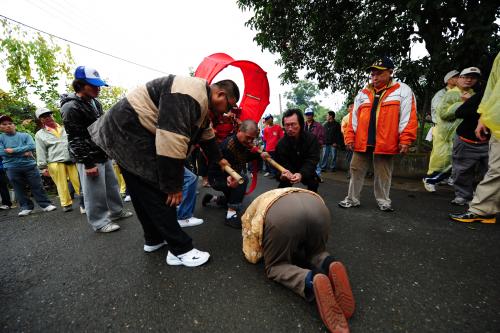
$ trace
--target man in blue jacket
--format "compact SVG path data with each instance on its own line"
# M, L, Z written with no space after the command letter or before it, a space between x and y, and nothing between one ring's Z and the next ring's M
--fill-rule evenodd
M28 196L25 191L27 184L31 189L32 193L39 206L46 212L55 210L56 208L51 202L43 187L41 177L32 153L35 149L35 144L33 139L28 133L16 132L16 128L11 118L6 115L0 115L0 130L3 134L0 134L0 152L7 175L14 189L21 210L18 215L23 217L28 215L34 210L34 204Z

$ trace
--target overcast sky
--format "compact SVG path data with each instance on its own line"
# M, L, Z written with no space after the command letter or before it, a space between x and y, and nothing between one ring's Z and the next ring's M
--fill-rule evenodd
M255 33L243 24L251 17L251 12L242 12L234 0L197 0L163 1L144 0L140 1L52 0L0 0L0 14L48 32L87 46L151 67L163 72L188 76L190 67L196 68L205 56L219 52L227 53L237 60L249 60L258 64L267 72L271 91L271 103L266 111L275 114L279 113L278 95L290 90L290 86L282 86L278 77L282 70L274 63L277 57L266 51L262 52L260 48L253 40ZM85 65L96 68L102 76L108 78L110 84L122 86L129 89L164 74L126 63L71 44L72 52L77 65ZM321 98L321 104L335 111L340 108L343 98L338 95ZM241 72L237 69L223 71L216 79L230 78L236 81L242 88ZM282 105L285 109L286 102L283 97Z

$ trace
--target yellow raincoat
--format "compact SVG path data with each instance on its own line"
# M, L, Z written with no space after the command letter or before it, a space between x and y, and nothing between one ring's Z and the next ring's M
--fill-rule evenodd
M455 110L464 103L461 98L463 91L457 87L455 88L448 90L437 107L436 113L437 123L433 130L433 148L431 153L428 172L428 176L434 172L445 172L451 170L451 159L453 144L453 140L458 126L463 120L455 118ZM474 91L470 88L469 93L474 94Z
M495 138L500 140L500 81L499 83L500 75L500 52L495 59L481 103L479 106L478 111L481 115L480 119L483 124L488 127Z

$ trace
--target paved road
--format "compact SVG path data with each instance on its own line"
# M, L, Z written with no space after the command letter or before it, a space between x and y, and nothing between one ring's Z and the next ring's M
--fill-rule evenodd
M315 307L281 286L266 279L262 264L250 265L242 257L240 232L222 225L224 210L204 208L198 205L196 215L205 219L205 224L187 230L195 241L195 246L210 251L212 257L208 265L198 268L172 267L165 264L166 248L148 255L142 251L143 240L139 223L135 217L122 221L120 231L106 235L93 233L80 212L64 213L60 210L48 213L38 212L20 220L15 211L0 212L0 327L2 332L145 332L152 331L181 332L325 332ZM332 229L328 246L332 254L345 263L349 271L357 306L356 313L350 321L351 332L500 332L500 230L498 225L463 225L448 221L447 212L453 209L449 202L452 196L449 190L433 194L420 191L417 183L395 180L398 188L391 192L396 213L385 213L377 211L370 186L364 189L362 207L343 211L335 204L346 195L347 185L343 175L329 176L319 189L332 212ZM262 179L259 188L252 197L276 185L273 181Z

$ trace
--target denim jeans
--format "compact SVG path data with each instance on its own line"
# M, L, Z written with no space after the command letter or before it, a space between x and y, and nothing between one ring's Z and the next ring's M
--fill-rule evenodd
M325 145L323 149L323 153L321 159L321 169L326 170L331 169L329 170L334 170L336 167L337 149L331 145Z
M14 189L15 195L21 210L34 210L34 203L27 195L25 191L27 184L30 188L33 196L40 207L44 208L52 204L43 187L40 173L37 167L34 165L31 167L27 167L11 169L6 170L7 175Z
M177 219L181 220L192 218L195 207L196 201L196 197L197 183L198 177L188 169L185 166L184 171L184 176L182 192L183 196L181 204L177 207Z

